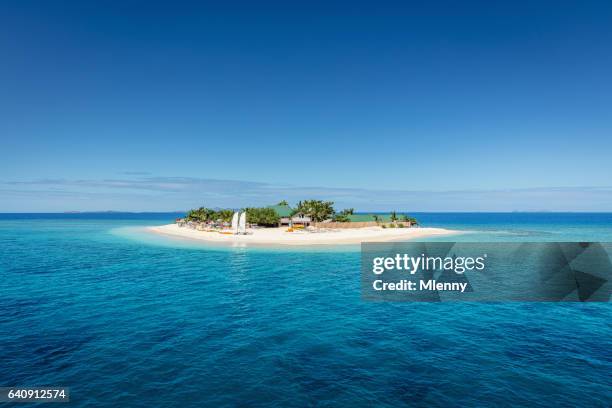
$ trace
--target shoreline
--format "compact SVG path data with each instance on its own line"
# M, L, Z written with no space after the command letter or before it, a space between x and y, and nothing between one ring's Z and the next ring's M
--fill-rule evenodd
M338 229L320 230L315 232L303 231L287 232L287 227L277 228L269 228L247 229L247 235L239 235L223 234L216 232L201 231L183 227L179 227L175 224L147 227L146 230L151 233L198 241L222 244L238 244L297 246L320 245L338 245L359 244L363 242L385 242L459 234L461 231L438 228L390 228L370 227L350 229Z

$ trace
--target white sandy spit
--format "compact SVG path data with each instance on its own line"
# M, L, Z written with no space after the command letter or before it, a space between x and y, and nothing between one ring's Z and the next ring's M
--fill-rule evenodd
M148 227L148 230L155 233L190 239L219 243L248 243L256 245L322 245L345 244L357 244L363 242L398 241L460 233L460 231L449 230L440 228L388 228L374 227L347 229L321 229L314 231L299 230L292 232L287 232L288 227L276 228L266 228L248 229L246 235L239 235L223 234L216 232L199 231L185 227L179 227L175 224Z

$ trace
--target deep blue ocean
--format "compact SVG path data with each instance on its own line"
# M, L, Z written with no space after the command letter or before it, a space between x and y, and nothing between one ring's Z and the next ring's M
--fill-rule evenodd
M611 304L549 303L369 303L361 300L359 247L292 249L215 247L148 234L141 227L172 222L178 214L0 214L0 386L70 386L72 406L168 407L225 406L449 406L609 407L612 400L612 308ZM497 213L416 214L422 224L469 231L450 240L489 241L612 241L612 214Z

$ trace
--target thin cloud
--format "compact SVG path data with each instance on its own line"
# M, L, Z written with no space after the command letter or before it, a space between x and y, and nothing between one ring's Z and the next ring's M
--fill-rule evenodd
M148 176L152 174L152 173L144 171L125 171L123 172L117 173L121 175L140 176Z
M185 209L201 205L220 207L242 207L250 205L267 205L285 199L292 203L305 199L324 199L334 201L338 208L353 207L361 211L403 210L422 211L528 211L540 210L561 211L612 211L612 187L606 186L519 188L513 189L489 189L425 190L342 188L315 186L286 185L242 180L232 180L186 177L144 177L135 177L100 179L44 179L0 182L0 193L3 197L1 211L31 211L47 203L49 207L82 210L116 209L136 211L147 211ZM89 208L93 204L108 206L105 208Z

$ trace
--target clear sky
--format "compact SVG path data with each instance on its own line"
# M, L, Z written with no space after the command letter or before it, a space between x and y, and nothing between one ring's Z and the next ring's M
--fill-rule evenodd
M97 2L3 1L0 6L0 211L127 210L178 210L200 205L233 206L268 204L279 199L326 198L361 210L482 211L543 210L612 211L612 2L603 1L298 2Z

